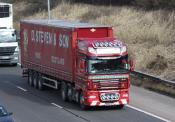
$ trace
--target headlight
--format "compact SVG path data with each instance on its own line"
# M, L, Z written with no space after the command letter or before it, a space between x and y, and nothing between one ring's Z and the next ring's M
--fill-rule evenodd
M89 47L88 50L88 52L92 53L96 53L96 51L93 47Z
M17 46L15 50L15 52L19 52L19 47Z
M121 49L121 53L127 52L126 51L126 46L123 46Z
M19 52L19 47L17 46L15 50L14 54L17 54L18 56Z
M97 97L95 95L92 95L87 98L94 99Z

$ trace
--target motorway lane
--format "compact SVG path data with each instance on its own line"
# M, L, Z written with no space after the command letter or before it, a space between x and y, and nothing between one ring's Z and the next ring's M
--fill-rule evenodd
M3 85L0 85L0 103L5 105L10 110L14 112L14 117L17 122L29 122L27 121L34 122L44 122L51 121L49 122L60 121L66 121L64 122L70 121L69 118L72 122L75 121L82 121L103 122L110 121L110 122L114 121L123 122L135 122L139 121L146 122L161 122L162 120L156 118L130 108L126 107L122 110L116 110L116 108L93 108L87 111L81 111L77 104L73 103L66 103L62 101L60 96L60 92L52 90L43 91L39 91L27 85L26 80L27 82L27 79L21 77L21 69L18 67L0 67L0 81ZM64 108L60 108L53 105L50 103L54 103L63 107ZM27 90L28 91L24 91L16 87L19 86ZM130 102L133 104L135 103Z
M18 68L13 67L5 68L0 67L0 104L4 105L8 110L8 111L12 111L14 114L13 116L15 120L15 122L59 122L82 122L86 121L80 118L79 118L72 114L55 107L48 102L34 95L29 93L30 92L25 92L17 88L17 87L15 84L19 83L18 82L23 80L19 74L17 74L21 71L17 69L20 69Z
M133 86L132 86L130 90L131 91L130 94L131 98L130 99L130 105L134 106L141 109L156 115L158 115L169 120L174 121L175 121L175 99L170 97L168 97L164 95L160 94L147 90Z

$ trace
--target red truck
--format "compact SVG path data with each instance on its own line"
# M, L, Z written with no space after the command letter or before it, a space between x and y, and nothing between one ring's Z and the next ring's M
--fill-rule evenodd
M123 108L125 104L129 103L129 94L130 78L129 74L133 67L132 61L128 60L128 54L126 46L123 42L113 37L113 32L112 27L83 23L71 22L59 20L24 20L20 22L20 26L21 34L20 32L21 42L21 65L24 72L28 74L28 84L42 91L45 87L50 87L56 89L61 89L61 96L64 101L75 101L80 104L80 108L84 109L91 106L117 106Z

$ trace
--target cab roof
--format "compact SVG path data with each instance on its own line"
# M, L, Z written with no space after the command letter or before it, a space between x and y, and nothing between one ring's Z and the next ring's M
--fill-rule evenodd
M32 24L44 25L56 27L71 28L98 28L109 27L111 26L100 25L88 23L82 23L74 21L75 22L71 21L59 20L22 20L21 22Z

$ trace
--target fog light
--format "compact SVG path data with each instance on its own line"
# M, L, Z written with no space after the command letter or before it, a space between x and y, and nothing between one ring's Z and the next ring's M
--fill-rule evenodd
M121 96L125 97L128 97L128 94L124 94Z
M15 60L18 60L18 57L14 57Z
M92 99L96 98L96 96L89 96L88 98Z

